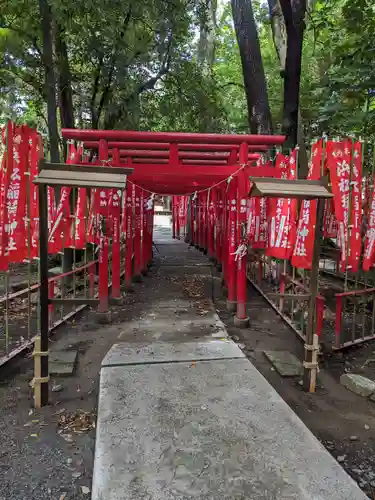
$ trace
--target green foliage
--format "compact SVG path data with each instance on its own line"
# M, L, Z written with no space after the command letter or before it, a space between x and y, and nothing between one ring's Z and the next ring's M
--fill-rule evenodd
M60 29L67 44L76 127L94 127L215 132L248 132L248 122L242 71L229 2L221 5L216 20L214 64L208 70L199 62L197 53L199 30L209 20L206 0L140 0L136 2L115 0L50 0L54 22L54 31ZM315 0L307 18L303 54L300 105L307 140L312 140L323 132L333 135L361 134L370 142L375 142L375 8L372 0ZM0 123L11 117L34 125L46 134L46 112L39 4L37 0L3 0L0 15ZM280 67L274 45L267 4L262 0L252 0L257 23L275 132L280 129L283 89Z

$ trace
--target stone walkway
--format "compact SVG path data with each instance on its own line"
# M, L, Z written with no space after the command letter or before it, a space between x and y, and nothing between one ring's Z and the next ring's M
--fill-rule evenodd
M215 283L208 260L194 249L179 241L171 241L169 225L160 215L154 240L158 267L144 280L150 280L143 290L142 302L149 306L138 313L136 309L130 320L120 325L117 342L102 362L92 495L93 500L181 500L194 498L202 500L278 499L311 499L354 500L367 498L364 494L312 434L227 335L226 330L216 313L211 299Z

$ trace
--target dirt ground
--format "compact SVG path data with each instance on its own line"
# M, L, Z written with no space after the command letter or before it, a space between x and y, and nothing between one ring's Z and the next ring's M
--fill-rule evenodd
M28 383L32 377L32 359L30 355L9 364L0 371L0 437L2 445L0 453L0 500L42 500L46 499L79 500L90 498L95 437L95 422L100 364L103 357L116 340L124 322L149 308L148 289L155 286L155 270L140 284L136 284L135 293L127 295L126 303L113 309L112 324L100 326L93 311L88 311L74 321L58 330L52 339L50 349L73 349L78 351L78 366L73 376L55 378L52 382L51 405L37 412L32 409L32 395ZM212 267L212 287L205 287L207 299L212 299L220 317L227 326L229 333L245 352L249 358L332 454L370 497L375 499L375 404L354 395L339 384L339 376L346 371L362 373L371 378L373 365L369 363L360 371L366 360L375 357L375 343L341 354L327 355L323 358L317 394L307 394L302 391L298 378L281 378L265 358L263 349L284 349L302 357L302 344L271 308L253 289L249 288L249 315L252 323L249 329L239 330L232 327L232 318L228 317L218 275ZM197 287L198 276L191 286Z
M250 328L240 330L234 327L232 318L226 313L225 300L220 289L216 286L214 301L218 314L226 326L229 334L240 346L252 362L328 450L341 464L371 499L375 499L375 404L350 392L339 383L340 375L346 372L360 373L375 380L372 364L365 361L375 358L375 344L369 344L337 354L325 354L321 360L318 391L314 394L308 394L302 390L300 377L294 378L281 378L263 354L263 350L285 350L293 353L301 360L303 356L303 345L296 335L282 320L257 292L253 287L249 286L248 314L251 322Z

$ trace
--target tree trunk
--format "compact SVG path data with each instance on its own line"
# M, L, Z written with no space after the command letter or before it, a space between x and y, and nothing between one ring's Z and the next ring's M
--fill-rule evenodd
M74 128L74 113L71 80L72 80L64 31L58 23L56 23L55 39L55 43L58 67L58 81L60 117L62 128ZM64 140L64 157L66 157L66 143Z
M284 76L284 103L282 128L287 137L287 143L290 148L294 147L298 142L298 132L299 98L303 40L305 25L304 19L306 11L306 0L294 0L292 8L291 0L280 0L280 3L284 18L287 36L287 47Z
M279 0L268 0L274 44L280 63L281 69L280 73L282 77L284 77L287 47L287 34L283 15ZM301 112L299 107L298 112L298 139L299 151L298 174L298 178L306 178L308 173L308 156L305 141L305 137L303 129ZM310 5L313 2L310 0Z
M65 39L65 34L58 22L55 26L55 44L57 60L58 75L59 106L61 125L64 128L74 128L74 115L70 68L69 63L67 47ZM63 248L62 269L63 273L67 273L73 269L73 265L77 251L71 248ZM76 201L77 190L71 190L70 205L71 213L74 213ZM71 275L64 279L64 286L70 286L73 280ZM66 141L63 142L64 154L65 159L67 156L67 146Z
M43 58L45 74L45 93L47 101L47 114L48 128L50 147L50 153L51 161L57 163L59 162L59 139L57 123L56 94L56 82L55 78L53 54L52 33L52 20L51 9L48 0L39 0L39 5L41 21L41 26L43 42Z
M202 65L203 71L207 73L211 71L215 58L215 38L216 22L217 0L206 0L203 10L200 14L199 18L200 26L200 35L198 45L197 57L198 63Z
M272 133L272 122L268 99L267 87L261 54L259 40L252 7L251 0L231 0L232 11L237 40L240 52L247 103L249 124L251 132L259 134L263 133L268 134Z

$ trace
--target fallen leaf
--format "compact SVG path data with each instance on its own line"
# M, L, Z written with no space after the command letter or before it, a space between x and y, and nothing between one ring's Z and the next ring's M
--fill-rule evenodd
M73 442L73 439L71 434L61 434L61 436L66 442L71 443Z
M32 434L29 436L34 437L38 437L38 435L36 434Z
M65 500L67 495L68 494L64 492L64 493L61 494L59 498L59 500Z
M81 490L83 494L88 495L90 492L90 488L89 488L86 486L81 486Z

